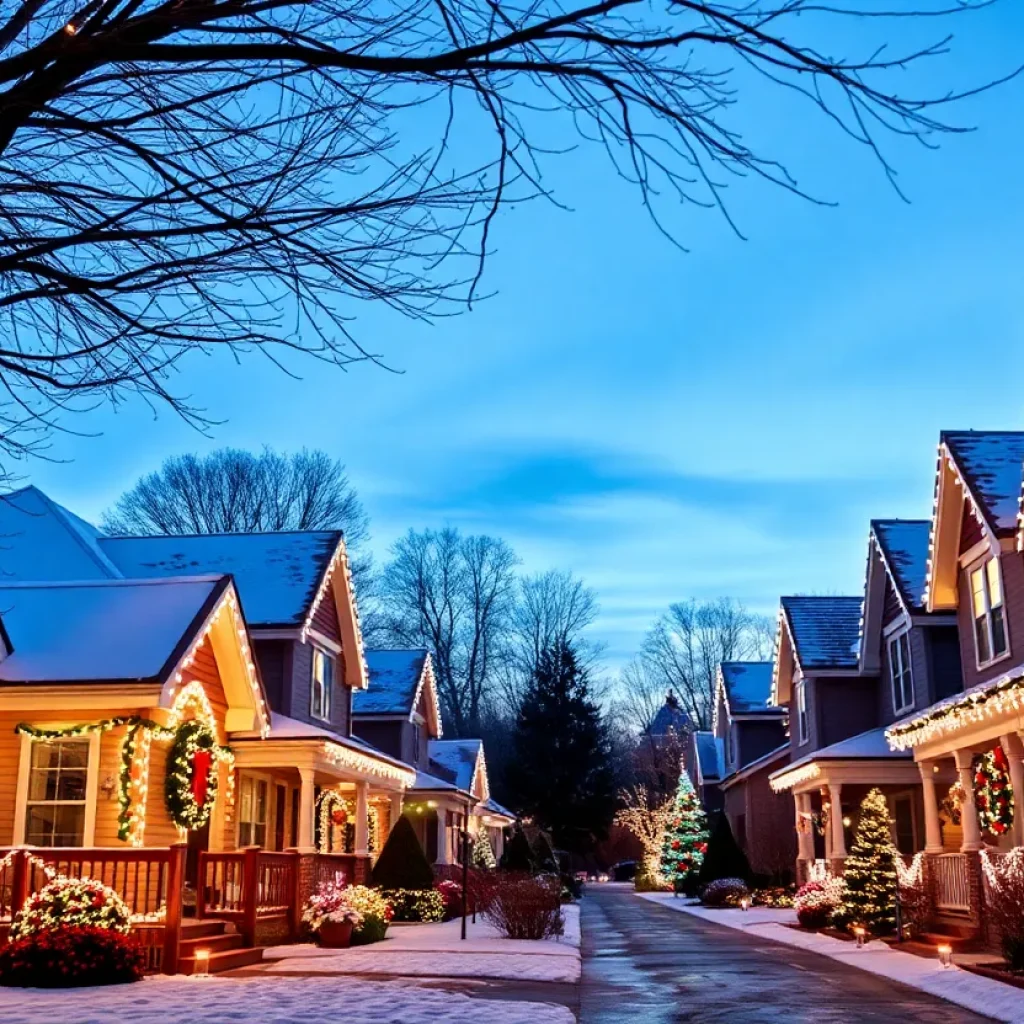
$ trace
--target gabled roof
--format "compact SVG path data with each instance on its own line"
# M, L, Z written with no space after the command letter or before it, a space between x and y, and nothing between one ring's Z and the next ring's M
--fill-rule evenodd
M1024 431L942 431L941 439L985 520L997 536L1013 535L1017 526L1024 470Z
M430 740L428 744L428 755L431 762L436 764L452 776L459 789L477 796L482 800L489 799L489 783L487 778L482 739L453 739L451 740Z
M773 662L734 661L721 663L719 667L720 677L724 690L730 715L763 712L778 713L781 709L770 706L770 702Z
M770 776L771 786L778 793L816 775L817 771L811 766L821 762L850 761L912 761L912 753L892 749L886 739L886 727L877 727L817 750L779 769Z
M781 598L781 602L800 667L805 673L811 669L853 668L857 667L862 597L793 596Z
M102 537L98 541L101 550L123 575L130 577L177 577L196 574L229 573L234 577L249 624L255 628L301 626L318 592L319 585L341 541L341 531L293 532L152 537Z
M0 663L0 682L23 684L107 682L152 682L162 687L231 581L227 577L201 576L188 579L12 583L0 586L0 612L13 652Z
M699 779L700 783L719 782L724 775L724 757L723 744L720 738L715 737L713 733L706 731L695 732L695 747L697 756Z
M689 717L679 704L678 699L670 690L666 696L665 702L656 714L651 724L650 731L651 736L667 736L670 731L681 734L687 731L690 727Z
M368 670L368 689L354 693L353 713L357 715L393 716L411 719L416 713L421 697L425 696L428 730L433 737L441 737L441 725L438 701L429 652L423 648L410 649L381 649L365 651Z
M919 611L924 610L930 529L931 523L927 520L880 519L871 521L871 534L895 589L906 611Z

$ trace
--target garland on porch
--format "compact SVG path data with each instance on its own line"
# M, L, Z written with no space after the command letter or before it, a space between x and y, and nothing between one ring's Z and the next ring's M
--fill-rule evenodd
M1009 764L1001 745L977 757L974 766L974 778L975 800L979 822L982 828L995 836L1005 835L1010 831L1014 818L1014 797L1009 775Z

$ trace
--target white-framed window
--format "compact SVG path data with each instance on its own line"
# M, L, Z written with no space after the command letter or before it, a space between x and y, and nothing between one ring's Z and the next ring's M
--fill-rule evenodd
M268 822L268 805L269 785L266 780L249 776L242 776L239 789L238 847L253 846L266 847Z
M806 701L806 685L804 679L796 684L795 691L797 710L798 742L801 744L807 743L809 738L807 706Z
M313 656L310 707L311 716L329 722L331 718L331 703L333 686L334 664L333 657L318 648L314 648Z
M911 652L909 641L909 631L903 631L889 640L889 665L892 697L894 712L899 713L910 708L914 702Z
M971 594L977 664L981 667L1005 655L1008 649L1003 591L998 558L992 558L970 572Z
M27 780L24 808L24 843L44 847L72 847L86 845L90 812L90 752L95 743L88 736L50 740L32 740L30 744Z

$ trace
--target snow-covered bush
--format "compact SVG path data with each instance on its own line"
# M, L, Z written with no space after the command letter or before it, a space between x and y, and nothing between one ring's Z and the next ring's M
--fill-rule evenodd
M350 894L352 888L336 882L326 882L321 885L318 890L309 900L304 910L302 920L312 934L317 934L324 923L351 923L354 929L361 927L364 920L363 913L356 907L356 902Z
M134 938L110 927L79 926L47 929L34 932L0 946L0 985L33 988L58 988L115 984L137 981L142 978L146 962L144 950Z
M709 883L704 889L701 895L701 901L705 906L714 907L737 906L743 898L749 896L749 891L745 882L738 878L722 878Z
M488 892L484 913L507 938L539 940L562 934L563 922L560 900L561 886L558 878L532 877L521 873L502 872L495 875Z
M61 875L52 880L40 890L29 897L23 907L15 916L10 929L10 940L14 940L57 928L92 927L126 933L130 930L130 909L115 891L101 882L88 878L72 878Z
M822 928L829 924L833 915L839 908L842 902L845 887L841 878L828 878L823 882L808 882L798 891L794 900L794 905L800 926L811 929Z

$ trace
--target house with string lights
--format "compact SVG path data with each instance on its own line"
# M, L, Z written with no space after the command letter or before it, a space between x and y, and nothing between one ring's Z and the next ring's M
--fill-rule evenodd
M984 932L984 889L999 888L1004 871L1020 871L1022 855L1010 852L1024 847L1024 817L1017 807L1024 790L1024 535L1020 506L1024 475L1024 432L951 431L940 434L932 518L929 524L927 568L922 601L927 612L959 623L961 683L937 699L916 703L885 732L892 750L912 755L922 779L925 844L918 868L933 896L935 913L947 924L960 923L965 930Z
M790 748L786 728L786 709L770 704L772 685L772 662L729 661L718 665L712 735L722 754L722 767L719 785L722 805L735 838L755 873L778 878L791 874L795 858L794 819L792 798L787 792L775 793L769 785L770 772L789 760Z
M484 832L496 858L502 855L505 828L515 823L515 816L491 798L483 742L477 739L443 739L440 709L430 653L425 649L367 650L366 655L370 686L355 694L353 704L353 728L357 736L415 768L416 779L406 791L404 807L429 861L443 867L461 861L460 835L464 829L474 836Z
M324 878L362 881L417 775L413 767L352 734L352 699L369 684L344 540L339 531L164 537L108 537L30 486L0 501L3 576L0 621L0 870L1 920L52 872L95 877L115 885L133 909L155 964L167 971L190 970L195 944L186 926L209 919L235 930L201 934L215 967L244 963L259 941L297 935L302 903Z

